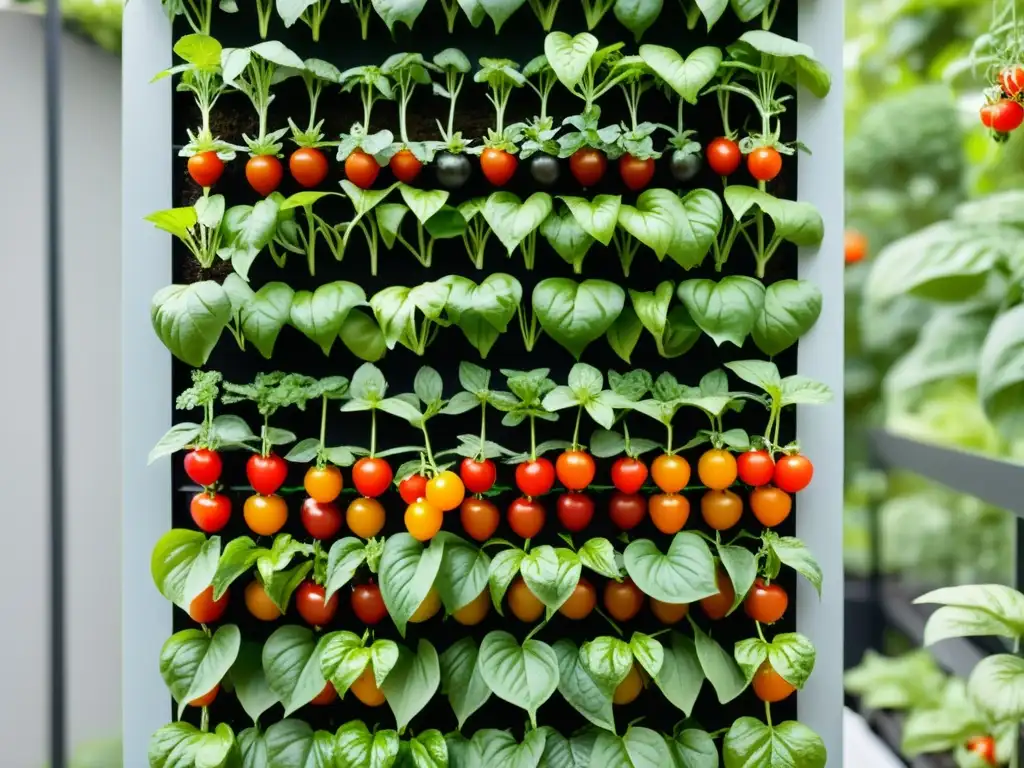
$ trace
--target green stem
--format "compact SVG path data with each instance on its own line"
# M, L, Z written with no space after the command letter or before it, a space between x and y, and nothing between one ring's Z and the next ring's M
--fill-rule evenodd
M424 445L427 461L430 467L435 473L438 471L433 455L430 441L426 426L426 421L425 419L421 421L421 429L424 439Z
M671 423L667 423L666 426L667 432L666 449L666 453L670 454L673 452L672 448L673 444L673 427Z
M535 421L535 417L532 413L529 418L530 420L531 454L530 452L531 461L536 461L537 457L536 452L536 440Z
M264 457L268 456L270 452L270 446L268 438L269 415L265 415L261 431L261 455Z
M307 262L310 276L315 276L315 252L316 230L316 223L310 207L306 207L305 210L307 222L306 248Z
M375 456L376 446L376 408L371 408L371 431L370 448L369 455L371 459Z
M579 443L578 439L583 409L582 405L578 407L572 443L572 450L575 451L579 450Z
M322 399L322 409L320 431L320 454L325 450L325 441L327 417L328 399L326 395ZM318 466L320 463L320 457L318 454Z
M770 703L766 701L765 704L765 709L766 723L770 729L773 727L771 714L771 710Z
M755 621L755 626L759 637L762 642L767 642L763 633L762 627L760 622Z
M481 417L480 440L480 450L479 455L476 460L479 462L484 460L485 454L484 445L486 441L486 413L487 401L481 401Z
M208 708L204 706L201 710L201 720L200 729L202 733L207 733L209 729L209 715Z

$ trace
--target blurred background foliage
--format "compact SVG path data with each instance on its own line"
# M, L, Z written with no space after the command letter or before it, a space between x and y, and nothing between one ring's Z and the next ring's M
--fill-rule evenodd
M1013 556L1012 522L1008 514L927 484L912 476L871 471L865 431L881 426L918 439L999 455L1024 456L1024 396L1024 331L993 339L997 315L1009 316L1019 304L1024 247L1024 187L1024 131L1018 130L1000 145L980 123L978 115L997 60L1006 56L1009 29L1003 0L848 0L845 61L846 197L847 226L864 234L869 241L869 258L846 269L846 411L847 421L846 558L848 571L858 575L868 568L868 506L880 502L883 569L918 583L941 584L1011 579Z
M66 26L72 31L85 37L111 53L120 54L121 42L123 0L60 0ZM7 7L30 13L42 13L44 9L43 0L0 0L0 11Z

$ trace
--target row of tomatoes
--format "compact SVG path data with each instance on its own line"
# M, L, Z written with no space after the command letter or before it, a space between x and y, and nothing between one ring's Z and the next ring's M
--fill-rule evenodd
M317 148L301 147L291 154L288 162L290 174L303 188L314 188L321 184L330 172L326 154ZM267 196L278 188L284 176L283 164L274 155L255 155L247 161L245 171L248 182L260 195ZM608 158L601 150L583 147L569 158L569 167L572 174L583 187L592 187L601 181L607 171ZM487 180L496 187L503 187L512 179L519 165L517 156L501 149L487 148L480 155L480 168ZM636 192L648 187L655 175L656 165L654 158L639 158L626 154L618 159L619 175L627 188ZM714 172L722 176L732 175L741 165L742 154L736 142L723 136L712 141L707 148L708 163ZM344 163L346 178L358 187L368 190L377 180L381 167L373 156L359 150L349 154ZM469 157L442 152L436 164L437 178L442 187L453 189L465 184L472 172ZM225 164L214 151L206 151L190 156L187 165L189 174L197 184L205 188L212 187L221 178ZM757 181L771 181L780 173L783 164L780 153L774 147L760 147L747 154L747 168ZM405 148L390 158L389 167L396 180L411 184L420 176L424 164ZM537 155L530 168L534 179L547 186L553 185L560 175L559 164L555 158ZM677 180L686 181L693 177L699 168L699 157L691 154L692 159L683 164L673 161L672 171Z
M1024 66L1014 65L1001 70L997 78L1000 93L983 106L980 111L981 123L999 134L1006 134L1018 128L1024 121L1024 107L1020 102L1024 88Z
M799 454L783 456L777 461L766 451L747 451L737 458L724 449L710 449L701 456L696 471L706 490L701 500L701 513L711 529L726 530L740 522L744 502L730 487L738 480L753 487L749 500L752 512L763 525L774 527L787 519L792 507L791 493L802 491L810 481L814 471L810 460ZM456 473L446 469L429 478L422 474L409 475L397 485L406 507L404 526L417 540L428 541L442 529L444 513L459 509L462 526L472 538L483 542L496 532L501 516L493 502L479 496L492 490L498 477L494 461L465 458ZM621 530L632 530L648 513L657 530L672 535L686 525L690 512L689 500L679 493L690 483L691 467L684 457L665 453L654 460L650 468L639 458L621 457L612 464L611 477L616 491L609 503L610 518ZM590 524L595 510L593 499L584 492L594 480L597 465L589 452L565 450L554 463L543 457L518 464L514 482L523 495L511 503L506 516L513 531L524 539L533 538L543 529L547 512L538 498L552 491L556 478L567 491L557 498L557 516L567 531L580 532ZM275 454L257 455L250 457L246 466L248 480L256 493L245 501L243 512L247 525L257 535L272 536L285 525L288 515L287 503L277 493L287 478L288 463ZM385 509L377 498L390 488L395 477L386 460L364 456L352 467L352 482L361 496L349 503L343 518L352 532L363 539L378 535L385 525ZM344 486L341 470L333 465L311 466L303 477L307 496L300 515L304 526L313 538L330 539L342 528L343 516L337 502ZM186 474L206 489L192 497L191 514L199 529L212 534L222 529L230 519L231 500L214 490L224 468L218 452L198 448L185 455ZM659 491L647 499L639 493L650 477Z

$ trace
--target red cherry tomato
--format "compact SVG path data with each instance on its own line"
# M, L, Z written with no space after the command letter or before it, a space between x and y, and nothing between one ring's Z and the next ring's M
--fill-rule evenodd
M767 451L759 450L744 452L737 457L737 470L739 479L746 484L756 487L762 486L771 482L775 471L775 462Z
M729 176L737 170L742 160L742 155L736 142L724 137L719 137L710 142L706 149L706 155L709 167L717 174L723 176Z
M847 230L844 235L844 259L846 264L853 264L861 261L867 256L868 250L868 241L865 235L855 230Z
M206 624L218 621L225 613L229 600L229 592L225 592L219 600L213 600L213 586L209 586L191 601L188 612L191 619L197 623Z
M379 587L374 582L353 587L350 601L353 612L365 625L376 625L388 615Z
M516 483L521 492L527 496L540 496L550 491L553 486L555 478L555 468L548 459L541 457L535 460L521 463L516 467Z
M500 187L505 185L513 177L518 165L518 157L504 150L488 146L481 154L480 163L481 169L484 175L492 185Z
M576 151L570 158L569 164L572 174L582 186L587 187L593 186L602 179L607 169L607 159L604 153L594 148L585 147Z
M342 515L337 505L333 502L322 503L308 497L303 503L300 514L303 525L312 538L320 540L329 539L335 536L342 527Z
M982 123L986 126L998 132L1006 133L1016 129L1024 120L1024 108L1018 102L1007 99L1003 99L994 103L983 106L980 111Z
M380 170L380 166L374 157L360 150L355 150L346 158L344 166L347 179L361 189L369 189L377 179Z
M289 169L292 176L300 185L306 188L316 187L326 178L329 168L327 158L320 149L309 147L302 147L293 152L289 159Z
M223 529L230 519L231 505L229 498L221 494L210 494L203 491L193 496L190 505L190 513L197 527L207 533L215 533Z
M478 461L468 457L463 459L460 465L459 474L467 491L471 493L484 493L490 490L495 483L497 473L495 463L489 459Z
M639 459L628 457L620 457L613 464L611 468L611 479L615 488L625 494L633 494L638 492L646 481L649 473L647 466Z
M247 477L252 488L259 494L266 496L274 494L284 483L287 477L288 467L286 460L272 453L266 456L255 454L247 460L246 471Z
M632 191L637 192L647 187L654 176L656 167L654 158L638 159L627 153L622 156L619 161L619 169L620 175L626 187Z
M497 507L490 500L471 497L464 500L460 507L460 521L465 532L476 541L483 542L487 540L495 533L500 521L500 513Z
M747 167L752 176L759 181L771 181L777 177L782 168L782 156L774 147L759 147L751 152L747 157Z
M746 614L755 621L766 624L773 624L782 618L788 607L788 596L784 589L776 583L768 584L762 579L758 577L744 601L744 609Z
M386 460L379 458L362 457L354 464L352 470L352 476L353 484L358 492L365 497L374 498L386 492L393 481L393 471Z
M217 697L220 689L220 684L218 682L208 693L189 702L189 706L200 708L210 706Z
M215 451L200 448L190 451L184 458L184 468L189 478L194 482L204 487L212 485L218 481L221 475L223 465L220 455Z
M1013 65L1006 68L999 74L998 79L1001 88L1006 95L1010 97L1016 96L1024 87L1024 68L1020 65Z
M399 484L399 492L401 497L406 504L412 504L421 499L425 498L427 479L424 475L414 474L402 480Z
M579 532L585 529L591 522L594 512L594 501L585 494L574 492L560 495L557 502L557 515L564 528L571 532Z
M187 162L188 173L197 184L203 187L211 187L219 180L224 169L224 164L215 151L204 151L191 156Z
M390 160L390 169L398 180L410 185L417 178L421 171L423 166L420 160L408 149L403 149L396 153Z
M969 738L965 746L967 751L979 757L990 766L998 766L998 762L996 754L996 743L994 738L990 735Z
M569 490L578 491L587 488L593 480L596 472L596 467L593 457L585 451L566 451L558 456L556 463L556 475L563 486Z
M530 539L536 537L543 528L546 515L543 505L538 501L529 498L521 497L510 504L507 515L509 525L516 534L524 539Z
M277 189L283 179L283 168L278 158L272 155L258 155L252 157L247 161L245 171L246 177L252 188L265 197Z
M647 501L641 494L628 494L616 491L609 500L609 516L614 524L621 530L630 531L642 522L647 513Z
M310 581L305 581L299 587L295 594L295 603L297 611L308 624L317 627L327 626L333 618L337 609L338 599L337 594L332 595L330 600L325 600L325 588Z
M309 702L313 706L325 706L333 703L337 698L337 693L335 688L331 682L327 681L322 691Z
M777 703L789 697L796 689L772 668L769 662L764 661L754 675L751 686L756 696L763 701L769 703Z
M813 463L805 456L797 454L785 456L779 459L775 466L774 475L774 484L780 489L789 493L795 493L801 491L807 487L811 481L813 474Z

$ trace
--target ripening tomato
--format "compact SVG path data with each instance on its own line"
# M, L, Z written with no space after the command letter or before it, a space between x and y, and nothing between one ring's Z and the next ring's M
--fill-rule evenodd
M703 496L701 502L701 513L706 524L711 528L718 531L725 531L735 526L742 517L743 507L742 501L738 495L728 490L707 490Z
M497 471L494 462L488 458L480 461L467 457L461 461L459 474L466 490L474 494L485 493L493 487L496 481Z
M326 706L332 704L337 698L337 694L336 690L331 682L327 681L322 691L309 702L311 706Z
M716 575L716 581L719 591L715 594L700 600L701 609L711 620L719 620L725 617L731 610L735 597L734 587L725 569L719 568Z
M861 261L867 256L868 248L868 241L865 235L855 230L847 230L844 234L844 260L847 265L857 263Z
M283 179L283 167L277 157L272 155L257 155L250 158L246 163L245 174L250 186L261 195L265 197L277 189Z
M773 147L760 147L751 151L747 157L747 167L752 176L759 181L767 182L775 179L781 171L783 163L781 154Z
M365 497L377 497L387 491L393 481L393 471L385 459L371 457L364 457L356 461L352 469L352 478L353 484L358 492Z
M308 147L302 147L293 152L289 159L289 169L293 178L304 188L310 188L318 186L326 177L328 173L328 160L322 151L316 148Z
M426 596L409 619L409 622L415 624L425 622L437 614L441 606L441 602L439 594L435 588L431 587Z
M425 498L427 502L444 512L450 511L459 507L465 497L465 487L459 476L452 471L446 470L427 481Z
M603 603L609 615L615 620L621 622L629 621L635 617L643 607L645 596L629 577L620 582L611 580L606 583L603 595Z
M346 524L353 534L362 538L367 539L377 535L383 529L385 522L385 510L381 503L375 499L361 497L353 500L349 505L346 511Z
M251 615L261 621L270 622L277 620L282 615L280 611L267 594L264 587L259 581L254 579L246 586L244 594L245 604Z
M218 452L203 448L193 449L186 454L183 461L185 472L192 481L203 487L211 486L219 480L222 472L223 463Z
M525 539L531 539L538 535L543 528L546 517L545 509L539 501L526 497L520 497L511 503L507 512L507 517L509 525L516 534Z
M489 613L491 602L489 590L485 588L480 595L465 606L455 611L452 615L455 621L464 626L473 626L477 625L483 621Z
M776 462L774 473L774 484L779 488L788 493L798 493L807 487L811 481L813 474L813 464L807 457L799 454L785 455Z
M593 480L596 473L596 467L593 457L585 451L572 450L563 452L556 460L556 475L564 487L572 491L584 490Z
M639 159L627 153L622 156L619 161L619 171L622 179L627 188L634 192L638 192L648 186L654 176L656 167L654 158Z
M761 700L768 703L776 703L784 700L797 690L772 668L769 662L765 660L755 673L751 685L756 696Z
M487 146L483 151L480 158L480 166L484 175L492 185L499 187L504 186L513 177L518 165L518 157L502 149Z
M609 516L612 521L620 530L627 531L631 530L642 522L647 513L647 500L641 495L636 493L628 494L616 491L609 499Z
M768 452L763 450L749 450L737 456L737 471L739 479L746 484L756 487L762 486L771 482L775 469L774 460Z
M208 624L219 620L226 610L229 600L229 592L225 591L219 600L213 600L214 589L212 585L204 590L191 601L188 612L191 619L199 624Z
M311 466L307 471L304 477L304 487L309 497L318 502L326 503L335 501L341 493L343 486L342 474L339 468L333 465L326 465L322 467Z
M408 149L403 149L392 156L389 164L392 172L398 180L407 184L411 184L419 175L423 166L422 162Z
M710 142L705 151L709 167L717 174L721 176L729 176L737 170L742 160L742 154L736 142L724 137L719 137Z
M1018 102L1007 99L1002 99L992 104L988 104L982 107L980 112L982 123L988 127L1000 133L1006 133L1014 130L1024 122L1024 108Z
M500 513L497 507L490 501L485 499L467 498L463 502L460 508L460 521L464 530L470 537L479 542L483 542L489 539L495 532L500 522Z
M280 496L274 495L266 496L255 494L245 500L243 510L243 516L248 527L256 534L262 536L271 536L277 533L287 522L288 512L286 503Z
M344 164L345 174L348 180L361 189L369 189L373 185L377 178L380 170L380 166L374 157L360 150L354 150L346 159Z
M559 496L557 503L557 515L564 528L574 533L584 530L591 522L594 512L594 502L587 494L572 492Z
M398 486L400 495L403 501L408 505L425 498L427 479L425 476L418 474L413 474L402 480Z
M375 583L368 583L354 587L351 594L350 603L353 612L359 620L368 625L376 625L388 615L386 606L379 588Z
M787 493L773 486L763 486L755 489L751 492L749 499L750 508L757 520L763 525L770 528L777 526L787 519L792 509L792 499Z
M594 148L585 147L576 151L570 158L569 163L572 174L583 187L591 187L602 179L607 169L607 159L604 153Z
M217 493L208 493L204 491L194 495L190 504L190 513L197 527L205 533L215 533L224 528L230 519L231 503L227 496Z
M551 462L542 456L534 460L520 463L516 468L516 483L521 492L527 496L533 497L542 495L550 491L553 486L555 478L555 469Z
M635 663L626 676L613 693L613 703L616 705L627 705L636 700L642 691L644 686L643 680Z
M376 683L372 660L365 668L352 684L349 689L358 700L365 705L371 707L378 707L384 704L386 699Z
M662 454L655 459L651 467L651 475L657 487L666 493L677 493L685 488L689 482L691 474L690 466L685 458L672 454Z
M188 173L197 184L204 188L213 186L220 178L224 169L224 164L215 151L204 151L192 155L187 162Z
M425 500L420 500L408 506L404 516L404 520L407 531L418 541L425 542L434 537L441 529L443 522L443 512L436 506Z
M256 493L266 496L270 496L278 491L287 479L288 469L287 461L273 453L266 455L254 454L248 460L246 466L246 472L250 485Z
M966 751L976 756L991 766L999 766L996 754L996 743L994 738L990 735L985 735L969 738L965 745Z
M300 513L300 518L305 529L314 539L323 540L333 538L342 527L342 516L337 505L332 502L319 502L311 498L306 498L303 503Z
M679 622L686 617L689 611L689 604L685 603L678 604L674 603L668 603L651 598L650 603L651 611L660 622L666 625L673 625Z
M328 625L335 615L338 604L338 596L334 593L328 601L324 587L311 581L304 581L295 592L295 606L301 617L310 625L316 627L322 627Z
M636 458L625 456L616 459L611 468L611 476L612 482L616 489L626 494L635 494L642 488L648 477L648 469L644 462Z
M189 706L200 708L210 706L217 697L220 689L220 684L218 683L206 694L188 702Z
M723 449L710 449L701 456L698 463L698 475L701 481L707 488L715 490L723 490L730 487L736 480L738 472L736 459L732 454Z
M508 603L513 615L521 621L527 623L531 623L538 620L544 613L544 605L529 588L521 577L517 577L508 588Z
M559 609L559 613L572 620L582 620L591 614L596 606L597 600L596 590L586 577L581 577L573 592L563 605Z
M663 533L671 535L676 533L684 527L688 519L690 511L689 501L685 497L678 494L658 494L651 496L648 505L649 515L656 528Z
M744 601L744 609L746 614L755 621L765 624L773 624L782 618L788 607L788 596L784 589L777 584L769 584L758 577Z
M1024 66L1016 64L1002 70L998 77L998 82L1003 92L1009 97L1016 96L1024 87Z

